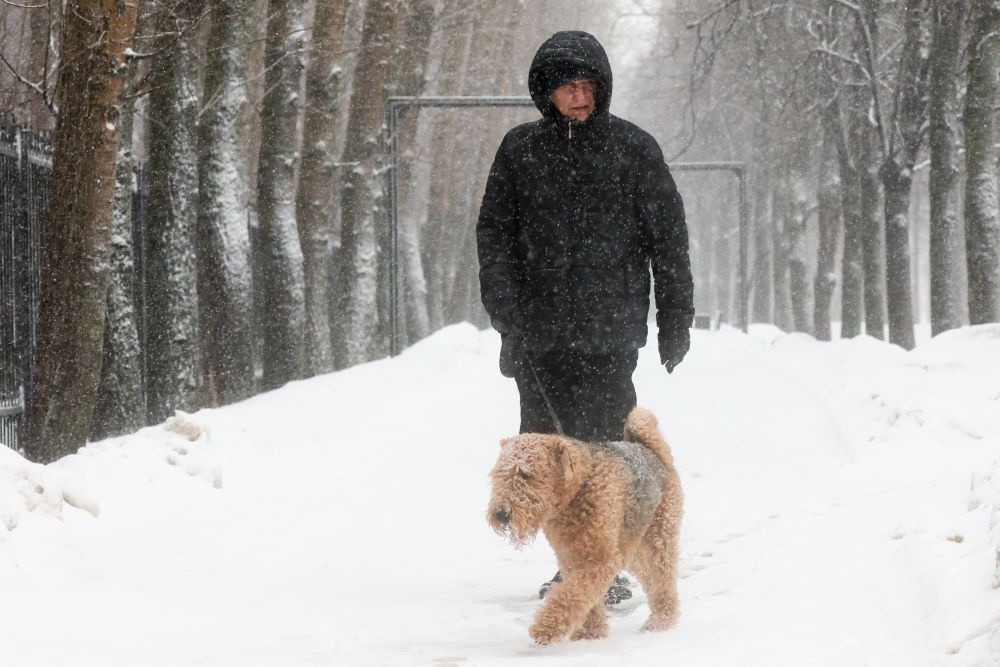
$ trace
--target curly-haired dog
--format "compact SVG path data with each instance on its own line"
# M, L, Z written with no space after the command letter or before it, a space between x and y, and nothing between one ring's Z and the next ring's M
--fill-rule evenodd
M491 473L492 495L486 518L493 529L517 546L530 542L541 528L555 552L564 581L551 588L528 633L539 644L550 644L571 633L571 640L605 638L609 629L604 608L604 595L615 574L624 569L635 575L647 593L651 614L641 630L665 630L676 622L679 612L676 575L678 556L678 537L683 508L683 496L670 449L660 433L654 414L638 406L629 413L625 430L626 442L588 443L557 435L525 434L503 440L498 460Z

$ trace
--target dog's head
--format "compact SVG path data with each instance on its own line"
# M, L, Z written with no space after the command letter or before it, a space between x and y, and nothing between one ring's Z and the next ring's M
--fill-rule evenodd
M505 537L517 547L532 542L544 523L556 515L571 498L579 484L577 480L582 472L580 445L560 436L537 434L525 434L501 441L501 452L491 473L492 491L486 519L494 531Z

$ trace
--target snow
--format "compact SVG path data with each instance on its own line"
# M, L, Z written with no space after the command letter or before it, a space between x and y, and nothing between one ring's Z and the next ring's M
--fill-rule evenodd
M236 405L173 418L135 434L92 444L77 454L43 468L0 446L0 660L8 665L260 665L611 665L1000 665L1000 345L1000 324L957 330L922 342L910 353L867 337L824 343L769 327L694 333L687 361L670 376L657 364L654 346L643 349L635 378L640 402L655 411L672 446L687 495L680 569L681 621L662 635L638 633L648 611L642 591L611 612L611 636L606 640L535 647L527 636L539 587L556 569L544 538L518 552L490 531L484 517L497 442L518 429L515 385L497 373L498 337L462 324L439 332L399 356L294 384Z

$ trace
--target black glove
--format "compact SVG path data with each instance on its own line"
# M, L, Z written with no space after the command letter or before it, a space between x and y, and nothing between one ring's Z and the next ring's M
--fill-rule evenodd
M670 374L681 362L690 348L690 331L688 327L682 326L670 326L660 329L658 341L660 360Z
M504 377L511 378L515 377L515 369L519 352L519 342L518 338L515 334L511 333L502 336L499 364L500 372Z

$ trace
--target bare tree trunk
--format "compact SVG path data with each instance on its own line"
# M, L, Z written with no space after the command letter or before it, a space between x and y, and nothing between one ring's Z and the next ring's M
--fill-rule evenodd
M492 123L497 117L493 112L481 112L464 122L454 138L454 146L477 146L471 151L456 150L449 183L448 204L444 217L443 248L440 258L445 264L445 323L470 321L480 313L474 225L468 222L475 219L492 156L500 140L493 131ZM468 95L494 95L503 84L507 69L503 64L509 61L513 46L507 39L509 22L517 19L519 12L511 12L503 0L480 0L477 4L470 44L483 46L470 48L462 78L461 93Z
M930 271L931 289L930 302L932 335L961 326L965 312L965 305L960 297L962 269L958 262L958 253L962 239L962 226L959 218L958 115L959 96L958 59L967 3L934 1L934 30L930 54L931 68L929 94L930 116Z
M790 303L792 324L795 331L810 333L812 329L812 320L809 315L809 287L806 233L808 218L808 202L806 190L804 167L809 157L808 145L800 139L795 147L791 162L793 166L790 171L787 190L788 204L786 235L788 247L788 259Z
M308 376L332 370L333 361L328 292L330 245L334 215L333 184L338 171L335 167L336 130L338 105L343 94L342 67L344 56L344 36L349 0L317 0L313 25L312 53L306 69L305 108L303 126L303 151L297 202L298 229L303 258L305 311L304 371Z
M817 218L819 242L817 252L817 266L814 287L814 330L816 338L820 340L831 340L831 306L836 283L835 263L836 259L836 249L840 234L841 220L840 203L838 199L839 180L837 175L835 137L839 127L836 106L824 112L824 127L821 160L817 197Z
M863 104L864 95L855 90L848 93L845 128L837 133L837 151L839 168L844 232L844 243L842 261L841 338L851 338L861 334L864 315L864 285L862 187L862 169L860 165L861 137L867 124Z
M76 451L87 442L99 385L108 281L120 106L125 72L124 53L131 40L137 17L137 3L106 0L70 0L64 27L63 48L76 56L64 63L58 86L64 91L55 137L51 204L45 235L34 378L35 391L31 406L27 452L38 461L49 462Z
M192 411L200 406L200 329L198 316L196 239L197 163L197 48L189 27L196 20L201 3L196 0L181 0L159 23L161 49L151 64L149 107L149 198L146 239L147 423L157 423L173 415L176 410Z
M1000 62L1000 0L977 0L972 4L975 28L969 46L968 80L963 121L965 132L966 166L965 206L969 304L969 319L972 324L1000 321L1000 203L998 194L997 107L1000 102L1000 82L997 75Z
M886 247L886 274L889 322L889 341L909 350L915 346L909 242L910 227L909 214L913 168L922 142L926 108L925 96L928 69L927 50L927 32L923 23L927 14L925 0L908 0L904 8L904 41L900 58L897 86L897 104L892 116L890 149L881 167L881 174L885 190Z
M793 331L792 304L790 285L790 238L789 227L791 223L791 205L789 193L787 167L772 167L774 176L771 183L772 201L771 232L772 236L773 264L774 324L786 331Z
M245 79L248 68L248 43L252 35L249 19L255 4L252 0L225 0L216 4L210 17L211 24L207 42L204 105L200 120L198 224L200 320L202 336L204 372L214 390L213 398L223 405L252 396L254 384L250 255L242 151L239 121L246 104Z
M431 330L436 330L446 323L445 313L448 289L448 265L445 255L452 250L448 245L449 228L447 215L453 172L449 169L455 160L456 128L453 118L442 115L436 119L432 141L434 155L431 170L428 211L422 242L423 264L427 273L428 305ZM456 39L443 54L436 80L436 95L457 95L461 90L463 73L467 62L474 25L472 13L473 0L448 0L445 6L444 18Z
M116 166L110 268L112 276L108 288L100 387L92 419L90 438L96 440L137 430L144 425L146 405L142 382L143 373L135 304L135 268L133 252L133 196L136 184L132 155L133 103L122 103L120 126L120 138ZM130 66L128 77L130 81L135 79L135 66Z
M751 322L770 323L774 321L771 262L772 258L770 229L772 224L770 187L768 187L769 169L767 165L758 161L759 168L753 184L754 207L753 242L752 301Z
M419 108L410 108L398 130L397 144L400 148L397 182L398 186L397 197L399 235L400 285L399 294L402 312L401 324L402 343L406 345L421 339L431 333L427 301L427 286L421 252L418 221L413 200L415 141L420 118ZM394 63L395 67L392 77L393 94L404 96L422 96L427 88L430 46L435 26L435 3L430 0L413 0L408 7Z
M881 340L885 340L885 291L884 248L879 170L880 155L874 130L866 124L862 146L860 170L861 182L861 193L860 210L861 214L864 310L865 334Z
M864 67L858 69L869 89L868 94L853 94L855 144L860 156L858 165L861 182L860 209L861 219L864 310L865 333L881 340L885 338L884 257L883 228L881 217L879 167L885 156L883 136L885 132L880 93L878 64L880 60L879 41L879 16L882 0L859 0L855 12L857 30L855 51Z
M343 161L356 164L347 172L343 188L340 269L338 310L342 318L334 339L335 361L339 368L369 361L376 347L375 336L379 323L379 247L376 228L377 202L373 192L373 179L382 178L379 167L383 114L390 76L390 61L399 5L398 0L370 0L366 6L360 58L355 73L356 88L353 94Z
M259 162L257 199L260 228L260 247L264 293L263 304L263 386L270 390L302 376L305 341L305 321L303 255L297 228L295 166L297 162L297 124L300 111L303 37L301 0L270 0L268 10L265 93L261 115L262 133Z

